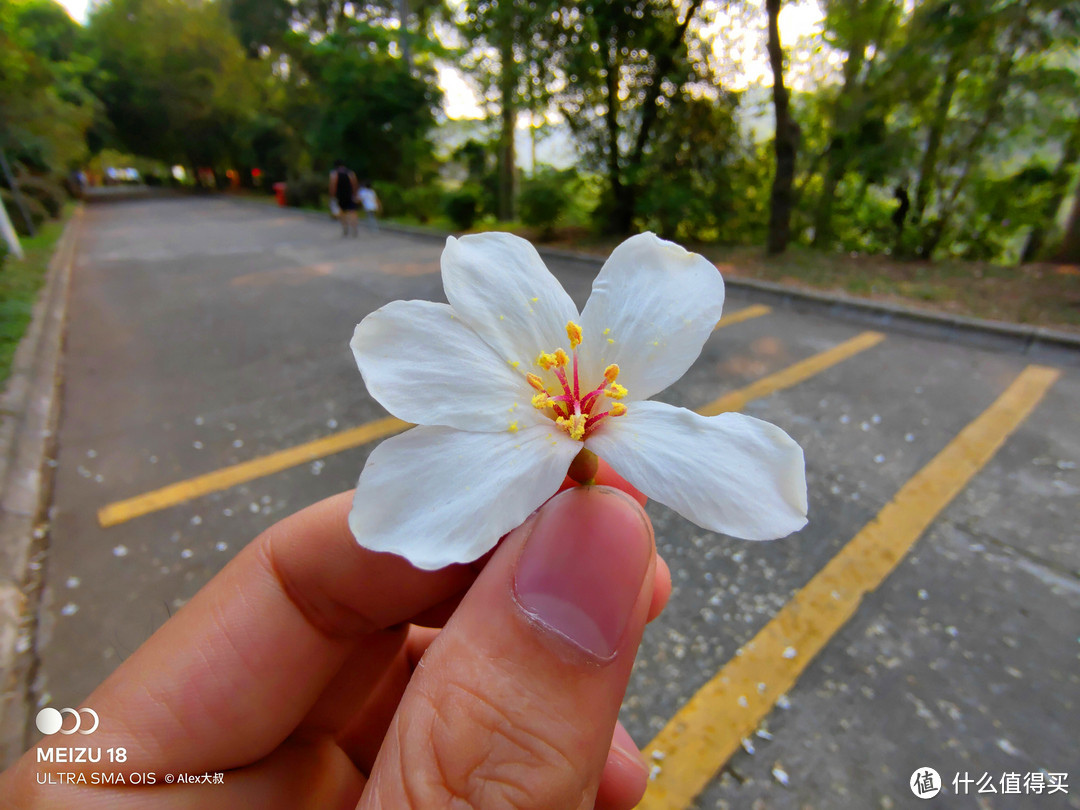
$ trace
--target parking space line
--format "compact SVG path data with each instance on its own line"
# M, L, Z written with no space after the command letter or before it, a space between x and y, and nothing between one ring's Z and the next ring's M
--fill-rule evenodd
M743 388L723 396L697 410L701 415L710 416L730 411L739 411L750 401L767 396L779 390L793 386L852 356L876 345L886 338L882 333L867 331L831 348L762 378Z
M105 528L218 491L371 442L405 430L410 424L391 416L361 426L183 481L131 498L106 505L98 511L98 523ZM874 332L867 332L718 399L698 411L706 416L729 410L738 410L750 401L796 384L883 340L885 336ZM729 317L739 317L746 310L741 310Z
M98 519L101 527L110 527L143 515L169 507L215 491L221 490L356 447L405 430L412 425L393 417L386 417L345 431L170 485L145 494L107 505L98 511Z
M751 319L769 314L772 311L770 306L757 304L748 306L728 315L723 316L717 323L714 330L737 324Z
M645 810L683 810L701 792L747 736L755 730L779 698L792 687L813 658L853 616L864 596L877 588L939 514L993 456L1013 431L1026 419L1061 374L1056 369L1029 365L992 405L965 428L924 467L902 486L893 499L750 641L737 652L735 657L682 707L645 750L659 766L639 807Z

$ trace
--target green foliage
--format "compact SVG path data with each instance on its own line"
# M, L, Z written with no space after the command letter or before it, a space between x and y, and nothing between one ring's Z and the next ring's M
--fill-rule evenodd
M401 186L394 183L383 181L376 181L372 185L381 204L383 215L389 217L398 217L406 214L406 207L404 191Z
M434 164L428 132L435 124L434 112L442 101L431 66L418 66L412 71L399 59L392 58L383 51L369 47L371 31L362 28L332 35L317 43L300 46L299 63L313 83L314 90L309 116L308 142L318 162L325 163L341 158L362 179L391 181L407 186L427 179L434 174Z
M24 177L19 180L19 188L25 195L35 198L46 210L49 217L54 218L59 217L67 196L62 187L58 184L45 178L37 177Z
M414 217L422 223L426 223L439 214L442 194L437 187L429 185L409 187L403 192L403 198L406 214Z
M459 231L470 230L477 219L480 195L477 189L465 186L457 190L447 193L443 201L443 208L446 215Z
M30 230L24 218L23 210L28 212L36 232L49 217L48 211L40 201L31 195L25 193L20 195L22 207L18 205L12 192L6 189L0 189L0 198L17 233L22 236L30 236Z
M171 164L180 163L193 167L224 167L238 152L237 133L244 131L254 117L258 102L256 79L259 66L250 64L232 32L220 4L192 3L181 0L112 0L93 7L86 32L92 41L98 67L92 85L105 106L117 143L124 149Z
M25 255L23 260L4 262L5 243L0 239L0 389L7 378L15 351L31 320L35 302L46 275L47 268L56 243L63 231L64 223L56 221L45 224L35 237L20 240ZM18 219L17 212L10 215L13 221ZM0 191L0 195L8 193Z
M329 179L321 175L307 174L302 176L291 178L286 181L286 204L294 207L323 208L323 201L328 195Z
M99 104L84 85L84 78L92 68L91 61L81 54L82 31L53 0L0 0L0 146L9 158L41 172L65 172L86 156L86 135Z
M518 200L518 208L521 221L528 226L539 228L541 239L550 239L557 224L564 215L580 183L576 171L572 169L560 171L547 167L538 167L538 171L531 177L523 182Z

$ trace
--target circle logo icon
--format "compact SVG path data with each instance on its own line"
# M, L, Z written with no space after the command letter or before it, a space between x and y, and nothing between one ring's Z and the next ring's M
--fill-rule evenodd
M942 785L940 776L935 769L923 766L917 769L912 775L909 784L914 795L921 799L931 799L940 792Z
M36 716L35 722L38 729L42 734L48 736L58 733L69 735L77 732L84 735L92 734L99 727L99 717L93 709L85 708L77 710L69 708L58 709L47 707L40 710ZM69 728L63 728L64 717L69 714L74 718L74 724ZM92 718L92 725L87 728L83 728L84 715L87 715L87 719Z

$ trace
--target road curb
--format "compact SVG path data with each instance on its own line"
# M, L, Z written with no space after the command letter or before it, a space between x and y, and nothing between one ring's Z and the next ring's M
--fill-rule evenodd
M1047 328L944 313L906 305L864 299L839 293L813 290L728 274L724 276L727 289L745 291L771 305L856 323L892 329L914 335L995 350L1014 352L1068 365L1080 365L1080 335ZM443 241L454 233L431 228L380 221L380 229ZM573 260L601 266L606 257L582 251L536 246L541 256ZM329 214L294 208L296 212L325 221Z
M31 707L28 699L36 665L36 601L39 590L47 535L47 512L52 483L52 458L59 415L63 348L70 277L83 211L81 204L68 222L49 264L45 285L35 305L30 326L17 348L10 377L0 401L0 678L0 770L23 752Z

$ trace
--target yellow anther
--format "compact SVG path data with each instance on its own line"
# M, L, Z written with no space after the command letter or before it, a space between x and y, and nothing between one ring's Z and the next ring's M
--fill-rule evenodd
M604 369L604 378L610 383L614 383L618 376L620 370L618 364L611 364Z
M580 440L584 437L586 418L584 415L575 415L568 417L558 417L555 422L560 426L569 434L572 439Z
M516 433L519 429L517 420L509 423L508 432L512 433Z
M607 341L609 344L613 344L615 343L614 339L610 338L608 338Z
M546 392L542 392L533 396L531 400L533 406L538 409L544 409L549 403L549 397Z
M605 336L609 335L610 331L611 331L610 328L605 328L602 333Z
M614 403L611 407L609 413L612 417L623 416L627 411L627 407L621 403Z
M581 327L569 320L566 327L567 334L571 345L571 350L574 350L582 341L582 332Z
M545 370L549 370L553 367L562 367L566 365L569 359L565 351L561 349L557 349L554 353L541 353L535 363Z
M605 395L610 398L618 400L626 396L627 390L625 387L617 383L612 383L605 391Z
M540 377L533 373L529 373L526 378L531 387L532 387L538 391L545 392L545 387Z
M514 360L516 361L511 361L508 363L512 366L511 367L515 368L519 367L520 363L520 361Z

